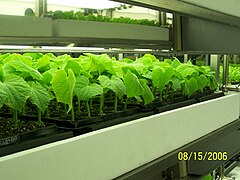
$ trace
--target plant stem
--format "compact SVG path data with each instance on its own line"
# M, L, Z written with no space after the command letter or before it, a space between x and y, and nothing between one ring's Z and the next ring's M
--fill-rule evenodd
M42 122L41 117L41 111L38 107L38 122L41 123Z
M165 99L167 99L169 94L169 84L166 85L165 95Z
M40 114L42 114L40 109L38 107L38 120L37 125L40 126L43 124L42 119L42 115Z
M171 97L173 100L174 96L174 89L172 87L171 92Z
M74 122L75 120L74 111L74 107L72 107L71 112L71 121Z
M161 103L163 100L162 95L162 91L159 91L159 99Z
M121 101L122 104L124 100L124 99L122 96Z
M100 67L98 67L98 73L100 77L101 74Z
M24 104L22 111L22 114L25 115L26 113L26 108Z
M58 103L56 100L56 110L57 112L59 108Z
M111 92L110 94L110 99L111 103L113 99L113 94Z
M18 126L18 111L17 110L13 110L13 116L14 128L16 129Z
M94 109L92 107L92 98L90 98L90 109Z
M47 107L46 112L46 116L48 119L50 115L49 114L49 109Z
M64 111L67 112L67 106L64 102Z
M155 91L155 86L152 85L152 92L154 95Z
M100 115L104 115L103 114L104 100L104 93L103 93L100 98Z
M129 98L127 97L126 101L125 102L124 109L126 110Z
M86 104L88 115L88 117L91 117L90 108L89 107L89 103L87 99Z
M81 105L80 102L81 104L79 97L78 100L78 113L81 113Z
M114 112L117 112L117 107L118 99L117 95L115 95L114 106Z

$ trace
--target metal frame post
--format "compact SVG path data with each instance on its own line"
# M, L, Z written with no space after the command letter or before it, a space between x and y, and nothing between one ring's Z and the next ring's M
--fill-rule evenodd
M237 64L237 55L233 55L233 63L236 64Z
M179 161L179 174L181 179L186 178L188 174L187 171L187 162L183 160L181 161Z
M47 12L47 0L35 0L35 16L40 17Z
M226 91L227 91L228 80L229 66L229 60L227 55L224 55L223 58L223 83L222 81L223 86L223 90Z
M160 14L160 24L162 27L166 27L167 22L166 19L166 12L160 12L159 16Z
M173 14L173 50L178 51L179 51L183 50L182 41L182 17L178 15Z
M223 164L219 167L219 171L220 179L223 180L224 180L224 164Z
M188 58L188 54L184 54L184 63L187 63L189 59Z
M207 54L205 56L205 65L208 66L210 65L210 56L211 55Z
M124 54L122 53L118 53L118 60L122 60L124 58Z
M220 65L220 56L215 54L211 54L213 55L210 55L210 69L215 72L215 77L218 83L219 83L219 77L220 67L219 69Z

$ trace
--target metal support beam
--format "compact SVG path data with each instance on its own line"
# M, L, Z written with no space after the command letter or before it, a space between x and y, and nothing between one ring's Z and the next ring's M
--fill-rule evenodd
M224 55L223 64L223 83L222 81L223 86L223 90L226 91L227 91L228 79L229 65L229 60L227 55Z
M220 56L218 55L211 55L210 58L210 69L215 72L215 77L218 83L219 83L219 72L220 60Z
M160 12L160 23L161 27L165 27L167 23L166 20L166 12Z
M211 55L207 54L205 56L205 65L208 66L210 65L210 56Z
M224 164L222 164L219 168L220 179L223 180L224 180Z
M114 14L112 9L107 9L106 12L106 17L111 18L113 18L113 14Z
M122 60L124 58L124 54L122 53L118 53L118 60Z
M212 173L212 179L215 180L217 178L216 175L216 171L215 169Z
M40 17L47 12L47 0L35 0L35 16Z
M195 17L212 21L227 24L233 26L240 27L240 22L238 17L226 14L212 10L199 6L195 5L185 2L177 0L111 0L113 1L125 3L138 6L154 9L159 11L163 11L175 13L185 16Z
M184 63L187 63L188 61L188 54L184 54Z
M173 50L177 51L181 51L183 49L182 42L182 17L177 15L173 15Z
M188 173L187 175L187 162L185 161L180 161L179 164L179 171L180 173L179 174L181 179L187 177Z
M233 63L235 64L239 63L237 61L237 58L238 60L237 55L233 55Z

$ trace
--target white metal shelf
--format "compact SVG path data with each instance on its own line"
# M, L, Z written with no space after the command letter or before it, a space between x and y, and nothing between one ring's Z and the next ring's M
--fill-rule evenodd
M161 11L165 11L174 13L179 14L185 16L195 17L215 22L227 24L233 26L240 27L240 22L238 17L224 13L219 12L214 10L203 7L187 2L176 0L125 0L113 0L113 1L125 3L138 6L149 8Z
M83 179L87 180L98 179L112 179L117 177L140 166L150 162L206 135L238 119L239 117L239 94L232 94L223 97L192 105L128 122L96 131L68 139L21 152L6 156L0 158L0 174L3 179L17 179L20 177L25 180L36 179ZM25 171L27 165L28 173L21 173ZM10 168L14 173L9 173Z
M70 20L54 20L46 18L19 16L14 16L0 15L0 21L7 25L0 27L0 44L11 45L25 45L42 46L46 45L65 46L74 43L78 46L93 47L102 47L135 48L167 49L171 48L172 44L169 37L170 30L166 28L149 26L117 23L96 22L92 21Z

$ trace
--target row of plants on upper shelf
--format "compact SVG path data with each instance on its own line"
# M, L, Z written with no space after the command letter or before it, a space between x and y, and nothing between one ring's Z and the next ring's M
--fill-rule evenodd
M228 78L228 82L231 84L236 84L240 83L240 65L238 64L230 64L229 67ZM223 74L223 67L221 64L220 69L219 75L220 83L222 82ZM209 71L210 71L210 67L208 66L201 66L207 69Z
M99 14L85 14L80 11L74 13L74 11L62 11L58 10L59 11L49 11L43 15L45 16L43 17L48 17L54 19L68 19L79 20L90 21L107 22L120 23L135 24L153 26L158 26L158 24L157 22L153 20L143 19L134 19L127 17L110 18Z
M25 113L29 105L32 110L36 107L38 114L38 124L42 125L41 116L49 117L54 110L57 114L70 112L71 120L74 121L76 117L82 119L85 112L87 117L91 117L91 113L97 110L99 115L105 114L105 104L107 100L113 101L113 111L115 112L121 109L126 109L129 102L147 105L155 101L162 102L179 94L188 98L198 92L202 92L206 89L216 90L217 84L213 72L209 72L205 67L197 67L190 62L183 64L177 59L165 59L164 62L159 61L155 56L148 54L136 59L135 61L127 58L117 61L114 57L110 58L107 54L93 55L95 54L86 53L77 58L73 58L66 54L57 57L50 53L46 54L37 53L13 54L8 53L0 56L0 108L6 106L12 110L13 116L14 128L18 127L18 113Z
M230 64L229 67L228 80L230 84L236 84L240 83L240 65L238 64ZM220 67L220 80L222 80L223 71L223 67L221 65Z

